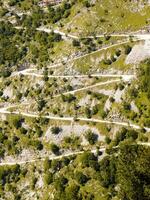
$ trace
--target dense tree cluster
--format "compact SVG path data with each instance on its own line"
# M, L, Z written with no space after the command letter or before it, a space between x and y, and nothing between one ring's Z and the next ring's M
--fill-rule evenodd
M86 199L88 190L86 193L82 193L83 189L82 188L90 181L97 181L97 185L106 189L105 197L114 198L125 199L129 200L134 199L139 199L139 200L143 199L148 200L149 198L149 180L150 176L148 170L150 162L149 161L149 157L150 149L142 146L127 142L122 144L120 149L118 151L118 156L114 155L106 156L99 162L95 156L90 153L85 153L79 158L78 162L82 162L82 171L77 171L74 175L74 180L69 179L67 174L67 179L63 177L54 180L55 184L56 192L55 199L66 199L70 200L75 198L78 199ZM95 176L84 174L87 170L91 168L91 166ZM91 199L95 199L98 197L92 192L87 195L94 197ZM79 163L77 163L77 169ZM93 192L96 193L96 191Z
M149 104L150 96L150 60L148 58L139 65L138 74L138 78L136 82L133 86L131 85L129 90L128 91L130 95L130 100L123 103L123 108L125 111L128 118L136 122L138 122L144 126L150 127L150 120L149 116L150 110L150 102ZM130 102L133 101L134 101L138 109L138 112L133 112L135 111L131 110L131 106ZM136 88L135 86L136 84Z
M118 158L117 163L117 181L119 186L118 193L119 198L124 199L135 199L139 200L143 199L148 200L150 196L150 190L149 185L150 175L149 171L150 159L150 148L138 145L124 144L121 148Z
M1 21L0 24L0 56L0 66L9 67L10 67L16 64L17 62L18 61L22 59L22 57L26 55L26 49L24 48L18 48L15 43L14 38L16 32L12 25L12 24ZM6 71L2 71L2 74L7 77L8 71L4 70Z
M147 96L150 100L150 77L149 79L150 75L150 59L147 59L145 62L145 64L141 66L139 77L140 82L140 86L138 87L140 87L142 91L147 93Z
M12 167L5 167L7 166L3 167L0 167L0 181L1 179L0 184L0 189L2 189L6 184L16 182L16 184L19 180L19 176L21 172L20 166L19 165L15 165Z
M55 8L54 8L50 6L48 10L49 10L49 17L52 23L55 23L64 18L67 18L70 14L70 10L73 5L74 5L75 1L73 1L70 3L66 1L62 4L62 6Z
M90 130L88 130L85 135L85 138L88 140L89 144L94 145L96 143L98 136Z

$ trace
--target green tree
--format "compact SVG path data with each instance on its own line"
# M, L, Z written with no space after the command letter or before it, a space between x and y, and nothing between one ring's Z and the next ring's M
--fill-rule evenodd
M88 140L89 144L94 145L96 143L98 136L95 134L90 130L88 130L85 134L85 138Z
M52 173L47 171L44 177L44 181L46 185L51 185L49 184L53 183L53 174Z
M150 148L146 148L145 146L135 144L127 142L123 143L120 149L120 152L118 156L117 167L117 181L120 186L118 197L121 199L135 199L139 200L143 199L147 200L149 199L148 195L149 191L144 189L149 187L150 173L149 169L150 163L150 159L148 159L150 154Z
M125 54L127 55L131 52L132 48L131 46L127 45L125 47Z
M79 41L74 39L72 42L73 46L78 47L80 46L80 42Z
M68 179L63 176L59 176L61 177L56 178L54 184L57 191L62 191L60 192L64 191L65 188L68 182Z
M78 183L82 185L83 185L88 181L88 177L86 175L79 171L78 170L75 174L75 178Z
M50 149L51 147L51 151L55 154L58 155L59 153L60 148L56 145L57 144L52 143Z
M75 199L78 200L79 198L78 193L80 188L77 184L73 183L71 184L67 187L66 188L65 190L66 194L66 200L71 200Z
M51 130L52 134L56 134L56 135L60 133L61 129L60 127L52 127Z
M43 168L44 166L44 170L45 172L49 170L51 166L51 162L47 157L44 161Z

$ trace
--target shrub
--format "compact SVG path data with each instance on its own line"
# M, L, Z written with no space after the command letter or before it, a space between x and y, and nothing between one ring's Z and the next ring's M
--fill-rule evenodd
M79 160L81 163L82 167L91 167L95 169L96 170L98 170L99 167L97 158L93 153L89 152L84 152L83 154L79 156Z
M28 132L27 131L24 127L21 127L20 130L21 134L25 134L24 135Z
M13 119L12 122L15 128L17 129L21 127L22 125L22 118L18 117L17 117Z
M43 165L44 169L45 172L49 170L51 166L51 162L47 157L44 161L44 165L43 163L44 167Z
M88 117L86 118L91 118L92 113L90 109L87 107L85 109L85 115Z
M109 98L111 99L109 99L111 103L112 103L116 100L112 97Z
M36 148L38 150L42 150L43 148L43 143L42 145L41 141L37 140L34 140L29 143Z
M63 176L61 176L55 180L54 184L57 191L63 191L64 190L66 185L67 185L68 181L68 179Z
M109 59L105 59L104 61L103 59L103 63L106 65L111 65L112 63L113 62Z
M51 149L52 153L56 154L57 156L59 154L59 150L60 150L58 146L56 144L52 143L51 145Z
M124 89L124 85L120 83L118 86L120 90L123 90Z
M121 50L118 49L118 51L117 49L115 53L116 55L118 58L121 54Z
M53 183L53 174L50 172L46 172L45 176L44 177L44 181L46 185L51 185L49 184Z
M84 0L83 3L84 6L88 8L91 6L89 1L88 0Z
M131 110L131 106L130 103L126 102L124 102L123 107L126 111L127 111Z
M73 200L78 199L76 200L80 199L78 197L78 193L80 188L77 184L73 183L71 184L65 189L67 198L69 200Z
M75 47L79 47L80 46L80 42L79 41L74 39L72 42L73 46Z
M110 144L111 142L111 141L110 137L106 136L105 139L106 144Z
M79 171L75 173L75 178L78 183L82 185L83 185L88 181L88 177L81 172L80 173Z
M96 143L98 136L95 134L90 130L89 129L85 135L85 138L88 140L89 144L94 145Z
M111 37L112 36L106 35L105 36L105 40L108 41Z
M131 52L132 48L131 46L127 45L125 47L125 54L127 55Z
M52 134L59 134L61 130L61 128L57 127L52 127L51 130Z

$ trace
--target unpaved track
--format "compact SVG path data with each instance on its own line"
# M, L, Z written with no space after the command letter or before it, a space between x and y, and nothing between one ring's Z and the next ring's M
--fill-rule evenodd
M80 56L77 56L73 58L69 59L64 63L67 63L72 62L80 59L94 54L100 52L104 50L106 50L110 48L125 44L129 42L129 40L127 40L114 44L104 47L101 48L97 50L90 53L85 54ZM51 66L47 66L47 68L55 68L63 66L62 62L64 61L57 63L56 64ZM141 41L141 39L135 39L132 41L136 42Z
M50 160L58 160L63 158L66 157L77 155L82 154L86 151L90 151L92 153L96 153L97 151L95 148L94 150L90 150L80 151L67 153L63 155L58 156L52 155L48 157L48 156L36 159L26 160L21 161L5 162L2 161L0 164L0 166L12 166L17 164L19 165L28 164L36 162L43 161L47 158ZM139 143L136 144L140 145L150 147L150 143L144 143L139 142ZM103 153L104 153L106 148L104 147L102 147L98 150Z
M55 29L51 29L43 27L36 28L37 32L38 31L49 33L53 32L59 34L65 39L69 38L72 39L79 39L79 37L69 34L67 34L61 31ZM17 26L13 28L19 29L17 30L24 29L25 31L26 28L25 27Z
M86 55L79 56L75 58L74 57L71 61L77 60L81 58L88 57L86 56L92 55L101 51L106 50L110 48L115 47L120 45L125 44L129 42L129 40L124 40L126 41L119 42L115 44L110 45L99 49L90 53L84 54ZM134 41L134 42L142 40L140 39L136 39L132 41Z
M29 69L25 69L20 71L16 71L11 74L11 77L18 76L22 74L28 73L32 71L37 70L36 68L27 68Z
M63 155L57 156L53 155L44 157L37 159L25 160L21 161L5 162L1 162L0 165L1 166L9 165L10 166L18 164L20 165L24 164L37 162L40 161L44 161L47 157L50 159L48 160L58 160L63 158L66 157L77 155L82 154L86 151L88 151L86 150L84 151L80 151L67 153ZM104 146L103 148L100 148L99 151L104 152L105 150ZM95 150L88 150L89 151L93 152L91 153L96 153L97 150L93 149Z
M69 121L73 121L76 119L73 117L58 117L47 115L41 115L33 113L29 113L16 111L9 111L5 108L6 109L0 109L0 113L3 114L20 115L27 117L36 118L40 118L38 117L50 119L52 120ZM112 121L104 120L89 118L87 118L80 117L76 118L77 121L90 122L101 123L108 124L112 125L110 124L121 126L130 127L134 129L140 130L141 128L140 126L127 122ZM150 132L150 128L146 127L144 127L146 131Z
M124 44L127 44L125 43L129 42L129 40L125 40L127 41L124 41L114 44L104 47L101 48L97 50L90 53L85 54L80 56L77 56L73 58L69 59L64 63L67 63L72 62L81 58L82 58L92 55L101 51L106 50L110 48ZM19 75L23 73L27 73L31 71L38 70L35 68L28 68L30 69L26 69L18 72L15 72L11 75L14 76ZM57 68L63 66L63 62L62 64L63 61L52 65L47 66L45 66L49 69ZM134 40L134 41L138 41L141 39L136 39L138 40Z
M150 39L150 34L145 34L147 33L143 34L145 33L141 34L137 33L131 33L129 34L111 34L109 35L108 33L109 36L114 37L120 37L131 38L129 37L133 38L137 38L143 40L145 40ZM103 35L105 34L99 34L101 35L92 36L82 37L86 39L87 37L87 39L90 38L91 38L91 39L104 37L108 34Z
M47 33L51 33L52 32L60 34L64 39L68 38L75 39L80 39L78 37L70 34L67 34L61 31L57 30L49 29L44 27L41 27L36 29L38 31L42 31Z
M109 81L99 83L89 86L74 90L66 92L53 96L53 98L61 96L61 95L74 94L80 91L82 91L93 88L99 86L105 85L117 82L119 82L122 80L120 79L117 79ZM31 102L22 102L22 103L18 105L19 104L15 104L0 108L0 113L2 113L3 111L3 113L7 110L11 108L23 106L21 105L28 105L33 103ZM128 75L124 75L124 76L123 80L125 81L129 81L132 77L133 79L133 75L129 75L129 78ZM47 100L50 98L45 98L45 100Z
M138 142L139 145L146 146L150 147L150 143L149 142L147 143L142 142Z
M119 77L123 79L124 80L129 80L136 77L134 76L136 75L132 75L124 74L126 75L120 74L121 75L117 74L91 74L89 75L48 75L48 78L69 78L67 79L72 78L86 78L95 77L114 78L119 78ZM19 73L27 76L29 76L42 77L40 78L44 77L44 75L35 73L29 73L25 71L23 71Z
M138 38L143 40L150 39L150 34L145 33L141 34L143 33L130 32L132 33L118 33L108 34L110 33L106 34L101 34L93 36L80 37L67 33L66 33L62 31L60 31L56 29L52 29L44 27L40 27L35 29L38 31L42 31L43 32L50 33L52 32L60 34L62 37L67 38L73 39L90 38L92 39L93 38L106 37L104 36L108 35L112 37L125 37L129 38L131 36L135 38ZM26 29L25 27L17 26L15 27L13 27L19 30L20 29Z
M124 41L118 42L118 43L106 46L99 49L90 53L85 54L80 56L77 56L73 58L69 59L66 61L64 62L67 63L72 62L81 58L83 58L94 54L110 48L115 47L120 45L125 44L128 42L129 42L129 36L131 35L121 34L115 34L112 36L121 36L121 37L126 35L127 39ZM133 36L137 37L133 39L134 42L143 40L150 39L150 35L148 34L137 34L133 35ZM48 69L55 68L63 66L63 61L49 66L47 66ZM40 28L36 29L39 31L43 31L45 30L49 32L53 31L50 29ZM32 69L28 69L25 71L24 69L24 72L28 72L36 69L34 69L34 68ZM23 29L23 27L14 27L17 29ZM20 73L20 72L16 73L13 74L15 75L13 76L21 74ZM54 32L58 33L59 31L55 30ZM61 32L59 33L62 33L62 35L65 35L65 33ZM67 36L69 36L68 34Z
M129 42L129 37L130 35L129 34L125 35L127 34L115 34L112 36L120 36L122 37L124 35L124 36L126 35L127 39L124 41L119 42L115 44L110 45L105 47L103 47L97 50L90 53L85 54L80 56L74 57L76 58L69 59L66 61L67 63L70 62L77 60L81 58L83 58L87 56L92 55L101 51L106 50L110 48L124 44L127 44L125 43ZM137 41L138 41L150 39L150 34L134 34L136 35L132 35L132 36L136 37L131 40L136 42ZM57 63L51 66L47 66L47 68L54 68L62 66L62 63L60 62L58 63ZM43 28L39 28L36 30L41 31L50 32L52 31L51 29ZM14 27L17 29L23 29L23 27ZM55 30L53 31L57 33L60 31ZM59 33L62 33L62 35L66 35L65 33L61 32ZM67 36L69 36L68 34Z
M90 89L100 86L106 85L114 83L119 82L122 80L120 79L116 79L114 80L103 82L102 82L92 85L78 89L66 92L65 92L61 94L56 95L53 97L58 97L62 95L74 94L78 92ZM46 100L48 99L50 98L46 98Z

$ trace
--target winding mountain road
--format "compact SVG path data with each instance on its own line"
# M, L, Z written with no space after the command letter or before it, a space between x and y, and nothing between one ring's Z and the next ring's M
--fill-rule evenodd
M125 40L127 41L124 41L114 44L103 47L95 51L88 53L87 53L83 55L77 56L73 58L67 60L65 63L67 63L78 60L79 59L92 55L101 51L106 50L110 48L124 44L127 44L125 43L129 42L129 40ZM31 71L38 70L35 68L29 68L21 71L15 72L13 72L11 76L16 76L21 74L24 73L24 74L29 72ZM49 69L57 68L63 66L63 62L64 61L60 62L47 66L45 66ZM139 41L141 39L135 39L137 40L133 40L135 41Z
M59 156L53 155L49 156L49 158L48 156L44 157L36 159L26 160L21 161L5 162L2 161L0 164L0 166L4 166L6 165L10 166L18 164L20 165L24 164L37 162L40 161L44 161L47 157L50 159L48 160L57 160L62 159L62 158L76 155L83 154L85 151L78 151L76 152L70 152ZM94 149L95 150L86 150L86 151L90 151L91 153L95 153L98 151ZM104 152L105 150L105 148L103 147L99 149L99 151Z
M119 82L122 80L120 79L113 79L115 80L105 81L107 82L102 82L92 85L85 87L70 91L66 92L53 96L54 97L58 97L62 95L74 94L78 92L90 89L94 88L98 86L101 86L110 84L114 83ZM46 100L48 99L50 98L46 98Z
M110 121L106 120L97 119L89 118L77 117L79 118L69 117L59 117L47 115L41 115L34 113L29 113L16 111L12 111L12 112L7 110L7 108L5 108L0 109L0 114L6 114L17 115L21 115L26 117L37 118L41 118L39 117L53 120L68 121L72 121L77 120L75 121L91 122L100 123L117 125L122 126L129 127L139 130L142 128L138 125L133 124L129 122ZM150 128L146 127L144 127L146 131L150 132Z
M145 40L150 39L150 34L148 33L140 33L136 32L126 33L116 33L108 34L110 33L106 34L100 34L93 36L88 36L84 37L80 36L80 37L67 33L64 32L59 30L50 28L47 28L43 26L35 29L38 31L40 31L44 32L49 33L53 32L59 34L66 39L67 38L74 39L89 38L93 39L95 38L106 37L104 36L108 35L112 37L124 37L128 38L132 37L133 38L137 38L141 40ZM25 27L17 26L14 28L19 29L26 29Z
M5 161L0 162L0 166L12 166L17 164L20 165L28 164L36 162L43 161L47 158L50 160L58 160L63 158L66 157L77 155L82 154L86 151L90 151L92 153L96 153L97 151L97 149L92 149L94 150L88 150L73 152L71 152L58 156L55 155L47 156L44 157L44 156L41 158L26 160L16 160L9 162L3 162ZM150 143L143 143L139 142L136 144L140 145L150 147ZM102 156L103 154L104 153L106 148L104 147L100 147L102 148L98 149L98 151L102 152Z
M65 78L69 79L72 78L86 78L99 77L104 78L102 77L106 78L108 77L109 78L121 78L126 81L129 80L130 80L136 77L135 75L121 74L90 74L88 75L49 75L46 77L51 78L60 78L58 79ZM27 71L23 71L19 73L27 76L29 76L42 77L40 78L44 77L44 75L31 72L32 73L25 72Z
M110 48L115 47L120 45L125 44L128 42L130 37L132 35L133 39L132 40L136 42L136 41L145 40L149 40L150 38L150 34L133 34L131 32L131 35L130 34L113 34L109 36L111 36L120 37L118 36L122 37L126 37L126 39L120 42L120 41L117 43L103 47L92 52L84 54L84 55L77 56L73 58L69 59L66 61L64 62L67 63L72 62L77 60L94 54ZM63 36L68 37L70 37L74 39L78 39L77 38L76 36L69 35L71 34L66 35L66 33L56 30L49 29L44 27L40 27L35 30L42 31L49 33L53 31L53 32L58 33ZM62 66L64 61L60 62L46 67L48 68L50 68L48 69L60 67ZM23 72L25 73L26 71L27 73L33 70L35 70L35 68L30 68L32 69L25 69L27 70ZM14 72L13 75L14 76L21 74L21 72ZM17 29L26 29L23 27L14 27ZM104 37L104 35L99 35L99 37ZM97 35L96 37L98 37Z

